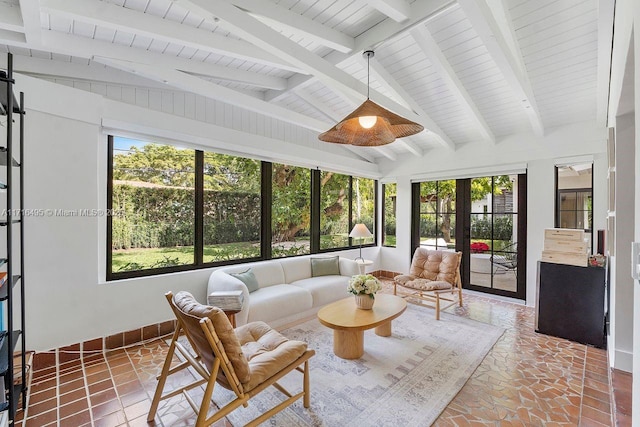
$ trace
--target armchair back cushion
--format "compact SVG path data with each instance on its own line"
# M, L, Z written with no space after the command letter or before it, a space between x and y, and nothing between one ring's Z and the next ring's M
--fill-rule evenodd
M417 248L412 261L410 271L410 275L416 278L426 279L433 281L447 282L453 286L456 286L456 275L460 262L460 253L435 250L430 250L423 248Z
M200 326L200 319L207 317L211 320L216 333L222 344L225 352L240 382L247 383L250 379L250 368L234 330L224 312L216 307L199 304L189 292L181 291L174 296L174 304L180 313L176 313L192 340L206 367L211 371L215 360L215 356ZM218 375L223 375L221 370Z

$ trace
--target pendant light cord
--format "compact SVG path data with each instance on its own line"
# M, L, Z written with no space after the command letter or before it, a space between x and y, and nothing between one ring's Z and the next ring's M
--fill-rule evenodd
M369 99L369 98L370 92L369 94L370 88L370 55L367 55L367 99Z

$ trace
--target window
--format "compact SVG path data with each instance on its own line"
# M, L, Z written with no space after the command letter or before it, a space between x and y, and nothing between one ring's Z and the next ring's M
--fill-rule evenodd
M360 242L351 242L348 235L355 221L362 221L375 233L376 180L281 164L275 164L241 157L109 136L107 207L116 214L107 217L107 280L136 277L256 260L308 254L332 249L357 247ZM373 244L376 238L364 239L363 244Z
M272 235L271 239L272 249L272 257L276 258L310 253L311 174L309 169L280 164L272 164Z
M352 221L349 230L357 223L364 223L374 236L362 239L362 242L353 242L353 243L366 245L375 243L375 235L376 231L375 222L376 181L371 179L352 177L352 186L353 188L351 201Z
M261 209L261 166L259 161L238 157L208 152L204 153L203 172L203 262L208 263L260 257Z
M112 217L111 236L111 272L116 273L190 265L195 264L193 222L195 214L195 151L159 144L146 144L123 138L115 138L113 142L112 197L111 210L118 213Z
M592 210L593 206L592 191L592 163L585 163L556 167L556 208L555 223L556 227L563 228L580 229L584 230L590 240L589 247L591 246L593 228L592 224L593 218Z
M383 228L382 245L390 247L396 247L396 211L397 189L397 183L382 184L384 198L383 205Z
M431 249L455 249L455 228L456 184L456 180L447 180L445 181L436 181L422 182L419 187L420 191L419 242L420 246L425 246Z

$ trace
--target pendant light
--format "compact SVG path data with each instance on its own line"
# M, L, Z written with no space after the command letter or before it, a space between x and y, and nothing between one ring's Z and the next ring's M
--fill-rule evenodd
M341 144L348 144L356 146L379 146L389 144L397 138L413 135L422 131L424 126L404 118L387 110L369 99L369 80L370 76L369 65L370 60L374 55L374 51L368 50L362 54L367 60L367 100L350 114L329 130L319 135L319 139L326 142Z

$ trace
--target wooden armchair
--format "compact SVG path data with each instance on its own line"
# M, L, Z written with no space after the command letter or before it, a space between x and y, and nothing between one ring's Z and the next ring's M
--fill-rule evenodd
M436 311L436 320L440 320L440 311L445 309L457 303L462 307L462 290L460 274L460 268L462 252L453 252L438 250L431 250L420 247L414 252L409 275L399 275L394 278L394 295L398 295L404 298L415 298L433 304ZM441 300L449 302L442 307Z
M165 295L177 319L177 325L161 372L148 416L149 423L154 420L160 401L183 393L186 399L197 415L196 427L208 426L224 417L242 405L246 407L251 398L272 385L286 396L285 400L250 422L248 426L258 425L302 397L305 409L310 406L309 387L309 360L316 352L307 348L307 344L300 341L289 340L263 322L252 322L234 330L224 312L218 308L199 304L189 292L179 292L175 297L169 292ZM185 386L173 390L163 395L167 377L191 366L201 378ZM237 397L207 418L214 389L216 383L234 392ZM294 369L303 374L303 391L293 395L276 382ZM199 405L185 392L201 385L205 385L204 395ZM176 348L186 361L171 368ZM196 356L177 340L183 332Z

